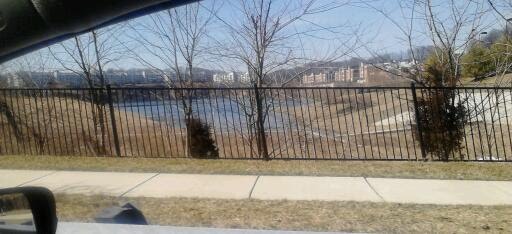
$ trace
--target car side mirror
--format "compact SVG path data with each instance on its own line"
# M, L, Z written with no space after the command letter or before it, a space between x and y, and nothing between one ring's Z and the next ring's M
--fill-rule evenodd
M36 187L19 187L21 188L0 189L0 233L10 233L14 234L23 233L44 233L53 234L56 232L57 224L56 209L54 196L48 189Z

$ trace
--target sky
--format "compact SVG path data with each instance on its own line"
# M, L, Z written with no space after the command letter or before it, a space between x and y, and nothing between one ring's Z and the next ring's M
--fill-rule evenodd
M332 31L321 31L302 36L288 41L291 45L300 41L302 57L321 58L335 52L340 54L339 61L353 57L367 58L375 54L406 52L409 47L404 40L404 36L397 24L403 27L410 24L404 16L409 14L408 10L401 11L401 4L406 6L407 0L318 0L318 4L342 3L351 2L334 9L308 16L292 25L286 33L291 33L319 27L338 27ZM213 4L218 9L217 18L210 27L209 32L209 37L215 37L217 42L224 42L229 45L229 39L226 35L224 24L220 19L226 22L232 22L235 26L240 20L239 10L236 3L242 0L205 0L201 2L204 9L211 9ZM414 30L416 46L428 45L432 43L425 36L426 26L424 21L416 20L412 23ZM125 27L123 30L116 32L115 39L118 43L124 43L128 46L138 50L142 48L132 43L133 35L132 29ZM144 67L144 65L131 59L126 56L111 63L106 68L123 69ZM226 61L223 65L216 62L203 62L202 67L214 69L218 66L222 68L241 66L235 62L224 59L213 59L217 61ZM494 27L501 27L493 14L489 14L489 16L482 20L482 31L487 31ZM279 14L281 9L290 9L282 3L297 3L304 0L277 0L275 13ZM436 10L441 16L449 13L444 4L444 0L434 1ZM142 23L151 23L150 15L129 21L130 26ZM154 58L148 57L148 61L159 67L166 66ZM61 65L54 62L49 58L51 64L57 69ZM21 60L39 55L39 51L34 54L26 56ZM53 46L53 52L59 52L60 46ZM122 27L127 24L122 22ZM468 0L462 0L461 4ZM103 29L107 32L111 29ZM145 53L141 50L140 55ZM32 61L38 60L28 59Z
M340 60L347 59L351 57L368 57L372 54L367 50L376 51L380 53L395 52L399 52L407 50L407 45L403 44L400 40L401 35L398 29L389 21L384 19L382 15L364 4L360 4L357 0L352 2L335 9L305 17L304 21L298 21L288 30L292 30L300 31L304 28L311 28L312 23L325 27L341 27L335 30L336 34L329 32L318 32L313 35L301 37L302 43L306 48L307 56L318 58L326 57L330 50L338 49L342 43L351 48L358 44L364 43L366 48L361 47L356 51L340 58ZM201 4L208 8L213 4L219 8L218 16L227 21L234 22L239 21L240 16L239 11L231 1L240 1L238 0L226 0L224 1L204 0ZM383 9L391 14L397 13L392 9L398 9L398 0L391 0L373 1L372 6ZM222 31L223 23L218 20L211 27L210 34L216 36L220 42L226 32ZM347 0L320 0L319 4L325 4L345 2ZM145 22L149 21L148 17L143 17L134 21L137 22ZM278 1L276 8L278 12L283 6L279 5ZM339 53L346 53L349 49L344 50L342 48ZM224 64L219 66L226 67ZM235 68L240 65L234 65Z

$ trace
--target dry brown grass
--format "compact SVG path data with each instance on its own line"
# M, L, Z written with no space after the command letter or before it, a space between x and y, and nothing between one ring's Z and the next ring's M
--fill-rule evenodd
M392 159L396 158L407 159L421 159L420 141L415 133L416 126L410 124L415 122L412 107L412 95L409 90L381 90L372 92L360 93L353 90L321 90L332 94L328 98L319 99L291 112L297 118L306 131L295 134L296 142L300 142L300 135L307 143L302 147L307 149L302 155L311 155L315 151L320 155L327 155L332 158L334 154L340 158L379 159ZM497 121L493 125L480 122L467 122L465 128L466 132L465 137L462 141L463 149L452 154L453 159L473 160L490 159L503 161L512 155L512 144L509 124ZM314 131L323 133L322 137L303 134L308 131ZM311 92L307 92L309 97L319 97ZM335 91L338 95L332 95ZM333 140L337 136L343 136ZM421 97L420 91L417 96ZM428 154L427 158L431 159Z
M124 202L131 202L137 205L144 213L150 224L163 225L232 228L294 230L323 231L372 232L389 233L512 233L512 206L450 206L347 202L295 201L226 200L169 198L165 199L97 197L92 197L69 195L57 195L57 208L59 221L71 221L92 222L94 215L104 208Z
M102 144L102 136L99 121L95 123L93 118L100 115L94 115L97 105L84 101L65 97L25 96L8 96L8 104L15 116L17 126L21 131L21 138L16 138L11 124L9 124L5 115L0 114L0 153L6 154L57 155L103 155L99 149ZM185 130L172 128L169 124L151 120L136 113L114 109L122 156L170 157L182 157L184 153L182 134ZM116 155L114 144L114 138L110 112L108 106L105 106L104 120L106 132L104 144L108 155Z
M419 142L411 130L410 122L414 116L404 115L404 121L396 115L409 112L410 104L407 100L412 98L410 94L406 94L406 90L380 90L376 92L361 93L357 90L317 90L313 92L304 92L303 96L315 98L316 102L310 102L303 106L278 114L286 117L289 114L298 120L298 125L305 130L299 133L289 133L289 138L303 144L303 155L318 156L327 158L360 159L421 159ZM375 124L381 121L385 124Z
M489 180L512 180L512 163L473 163L453 162L449 163L411 162L385 162L369 161L365 162L355 161L273 161L215 160L171 159L116 158L48 156L0 156L0 168L5 169L65 170L96 171L139 172L184 173L218 174L253 175L295 175L318 176L349 176L405 178Z

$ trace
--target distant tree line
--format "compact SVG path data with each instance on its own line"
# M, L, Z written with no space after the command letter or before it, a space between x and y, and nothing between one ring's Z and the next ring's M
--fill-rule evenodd
M499 73L504 73L506 74L510 72L510 65L512 62L511 50L512 42L510 35L506 30L494 30L490 32L480 39L472 41L470 48L463 58L462 68L463 76L475 79L476 80L480 80L488 77L500 75Z

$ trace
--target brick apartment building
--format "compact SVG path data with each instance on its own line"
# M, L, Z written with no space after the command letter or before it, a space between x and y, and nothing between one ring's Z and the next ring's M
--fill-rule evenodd
M362 63L358 66L335 68L323 68L317 69L317 72L310 73L303 75L302 83L306 85L311 84L329 83L338 82L352 83L373 84L388 82L396 80L396 76L395 76L383 69L378 68L372 65Z

